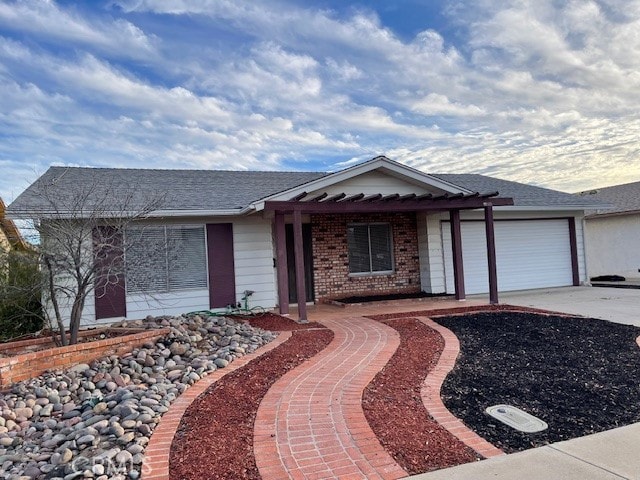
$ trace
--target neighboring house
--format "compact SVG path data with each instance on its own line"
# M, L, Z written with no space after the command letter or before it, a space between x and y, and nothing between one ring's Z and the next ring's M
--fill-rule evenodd
M612 208L586 212L586 250L589 277L607 275L620 275L626 278L635 279L640 279L640 182L626 184L580 192L576 196L606 204L610 204Z
M0 249L6 251L14 249L17 250L28 250L28 245L20 233L13 220L12 220L5 215L6 207L2 199L0 197Z
M497 291L576 285L586 282L582 220L586 206L594 209L594 202L560 192L474 174L426 174L381 156L335 173L109 169L53 167L14 201L9 210L14 216L27 218L47 216L34 191L38 182L48 183L61 195L78 185L120 182L136 185L141 198L166 191L164 205L153 213L144 230L124 233L124 238L142 232L142 244L126 250L126 263L139 266L122 277L123 287L85 309L84 323L115 318L131 318L223 307L239 300L244 290L252 290L251 304L288 312L290 303L297 303L300 315L306 318L306 304L357 295L424 292L454 294L462 300L466 294L489 293L491 302L498 302ZM146 241L149 246L168 240L167 254L143 263ZM173 254L181 259L177 268L166 268Z

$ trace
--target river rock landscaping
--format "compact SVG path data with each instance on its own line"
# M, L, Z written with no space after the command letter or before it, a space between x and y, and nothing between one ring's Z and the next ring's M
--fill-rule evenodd
M444 382L441 394L447 408L473 430L498 447L509 453L590 434L640 421L640 348L636 342L640 328L594 319L516 312L488 312L433 319L453 331L460 341L461 353L454 369ZM522 433L485 414L485 408L499 404L513 405L545 421L549 428L533 434Z
M121 357L111 356L65 370L49 372L30 380L14 384L10 392L0 395L0 479L56 479L95 478L99 480L139 479L143 467L145 447L155 426L174 400L191 385L209 373L273 340L276 334L229 318L200 315L189 316L148 318L144 320L124 322L113 325L147 329L170 328L170 333L158 342L146 344Z

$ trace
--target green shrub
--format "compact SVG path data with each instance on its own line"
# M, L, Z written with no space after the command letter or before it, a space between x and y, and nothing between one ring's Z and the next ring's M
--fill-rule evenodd
M25 252L12 251L0 253L0 341L35 332L41 329L43 325L43 315L41 301L41 276L38 264L38 255L34 252Z

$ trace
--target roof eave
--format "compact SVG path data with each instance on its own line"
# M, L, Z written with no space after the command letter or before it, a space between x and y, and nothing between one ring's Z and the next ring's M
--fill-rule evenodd
M542 206L528 205L526 206L517 204L512 206L507 206L495 207L496 210L523 211L560 211L564 210L577 211L582 211L591 209L595 209L593 206L569 205L546 205Z
M183 217L197 217L214 216L221 217L242 216L254 213L254 210L251 206L234 209L205 209L186 209L178 210L172 209L160 210L156 210L145 215L146 218ZM66 218L63 212L58 212L42 211L38 212L28 211L14 211L8 213L8 218L25 220L55 218ZM112 214L113 215L106 214L102 217L107 218L121 217L127 213L119 211ZM68 218L78 217L78 219L83 218L70 214Z
M636 215L640 214L640 208L635 210L628 210L624 211L608 212L589 214L584 217L588 219L594 218L615 217L617 216Z

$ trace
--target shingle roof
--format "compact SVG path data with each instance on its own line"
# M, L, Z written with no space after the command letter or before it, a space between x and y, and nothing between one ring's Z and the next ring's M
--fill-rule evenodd
M187 170L130 169L56 167L51 167L10 205L9 212L14 214L46 211L46 205L40 193L41 186L55 184L55 193L63 196L72 197L80 185L89 185L96 197L100 198L112 192L114 199L120 194L136 191L132 201L134 205L142 205L151 198L162 196L161 209L168 210L204 211L241 209L255 201L319 178L327 174L320 172L283 172Z
M634 182L625 184L608 187L589 190L575 194L575 196L585 199L590 199L604 203L612 204L613 208L591 212L593 214L618 214L627 212L632 213L640 212L640 182Z
M501 197L513 197L515 206L556 207L566 207L598 206L603 203L586 198L577 197L571 194L549 189L477 174L431 174L431 175L459 186L474 191L484 192L493 191L498 191Z
M328 175L323 172L310 172L187 170L130 169L64 167L51 167L10 205L8 212L15 216L21 216L47 212L47 205L39 193L43 185L54 186L55 194L63 200L71 198L82 188L91 188L94 196L99 198L112 197L114 201L126 194L134 193L130 206L143 205L151 198L162 196L162 202L158 210L186 211L219 211L240 210L259 200ZM592 200L552 190L475 174L438 174L433 176L471 191L483 193L498 191L500 196L513 198L516 206L557 207L596 205Z

